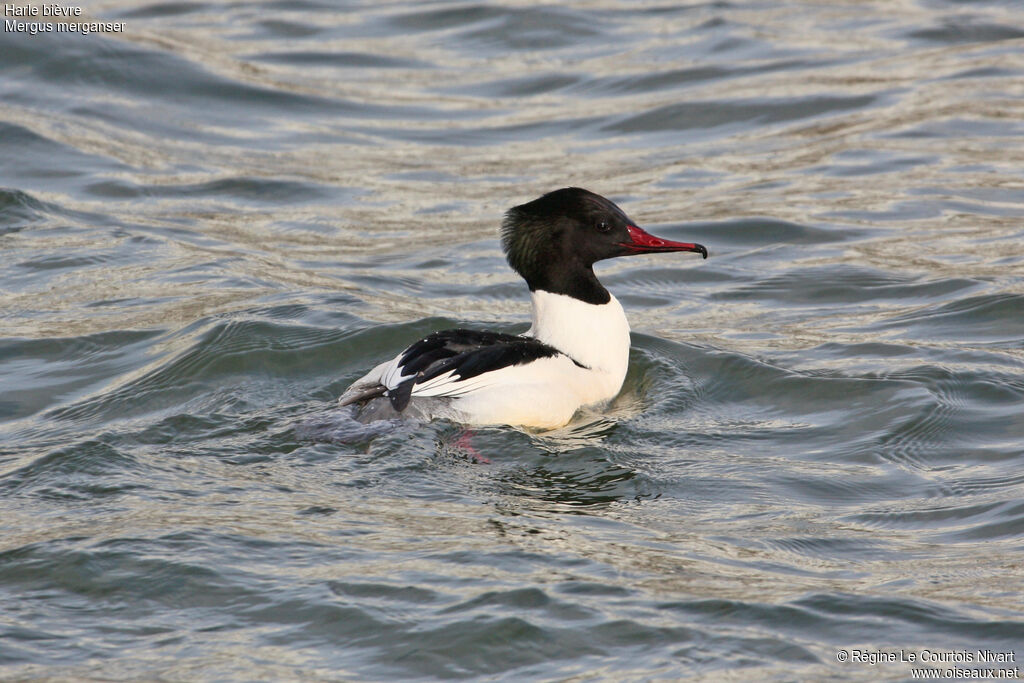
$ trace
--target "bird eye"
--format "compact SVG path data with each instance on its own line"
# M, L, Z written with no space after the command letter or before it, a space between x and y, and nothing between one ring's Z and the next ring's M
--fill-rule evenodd
M597 221L596 227L599 232L605 233L609 231L611 226L607 221Z

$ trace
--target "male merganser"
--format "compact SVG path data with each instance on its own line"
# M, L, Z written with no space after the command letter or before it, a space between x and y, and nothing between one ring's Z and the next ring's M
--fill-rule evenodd
M433 332L352 384L340 398L340 405L361 404L357 418L363 421L397 417L401 414L422 419L446 418L473 425L501 424L537 428L555 428L567 424L579 408L607 402L619 393L626 374L630 342L630 329L621 305L598 281L591 266L598 260L641 253L689 251L708 256L703 245L665 240L646 233L615 204L601 196L580 188L564 188L508 210L502 224L502 245L509 264L528 284L532 299L532 327L522 335L460 329Z

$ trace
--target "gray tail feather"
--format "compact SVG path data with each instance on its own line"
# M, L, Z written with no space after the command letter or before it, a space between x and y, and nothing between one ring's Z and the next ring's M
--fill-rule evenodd
M382 385L378 384L367 389L344 396L339 401L339 406L344 406L365 401L377 397L382 396L387 392L387 388Z

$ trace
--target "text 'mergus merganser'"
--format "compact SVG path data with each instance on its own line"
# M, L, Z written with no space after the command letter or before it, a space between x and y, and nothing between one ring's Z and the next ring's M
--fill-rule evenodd
M353 383L340 399L340 405L358 404L360 421L408 416L423 419L445 418L471 425L499 424L547 429L565 425L580 408L607 402L619 393L626 375L630 342L629 326L620 303L598 281L591 266L599 260L636 254L668 252L696 252L707 258L707 249L699 244L665 240L646 233L616 205L604 197L580 188L563 188L506 211L502 227L502 244L509 264L528 284L532 300L532 327L521 335L463 329L440 330L423 338Z

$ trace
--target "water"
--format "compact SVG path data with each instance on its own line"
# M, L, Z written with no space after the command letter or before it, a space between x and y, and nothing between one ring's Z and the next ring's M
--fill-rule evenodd
M1015 667L1023 655L1024 413L1024 25L1018 2L681 3L598 1L559 6L524 3L102 2L84 4L84 19L125 23L121 33L0 33L0 679L117 680L723 680L909 679L913 664L879 659L910 654L930 669ZM423 333L454 324L521 332L529 320L525 287L505 265L496 236L503 210L567 184L606 194L657 235L707 244L709 260L662 254L601 263L598 273L627 309L634 331L629 377L617 401L550 434L489 427L465 436L459 426L437 422L338 439L334 401L352 380ZM979 650L1010 654L1017 662L979 664Z

